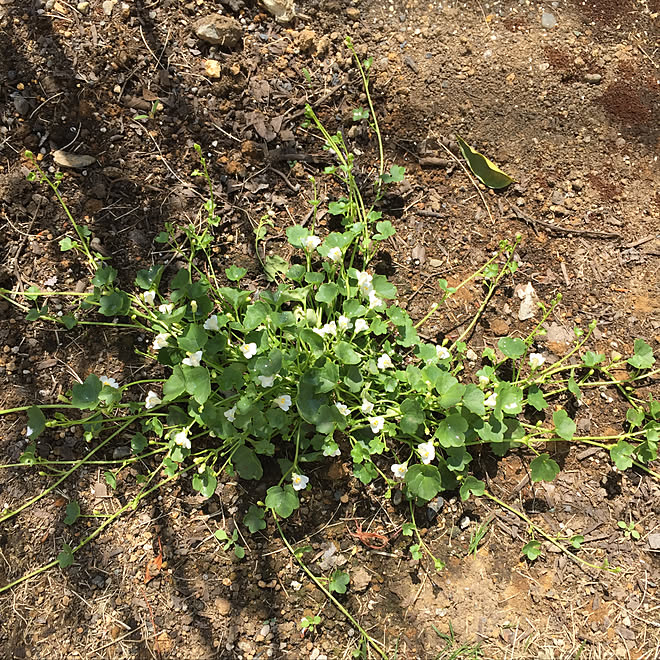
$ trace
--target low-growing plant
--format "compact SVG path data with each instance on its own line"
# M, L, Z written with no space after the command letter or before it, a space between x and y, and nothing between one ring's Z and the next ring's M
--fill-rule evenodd
M397 302L397 287L373 267L379 248L396 230L375 207L387 189L404 179L405 169L394 164L385 173L382 143L367 81L370 61L355 58L367 93L369 110L360 109L356 120L369 121L381 153L379 172L372 189L363 192L354 176L354 156L341 133L330 134L310 106L306 114L336 162L325 171L342 183L347 194L327 206L338 228L330 232L315 224L320 200L313 199L310 225L292 224L285 232L293 256L270 269L271 288L252 291L240 286L248 271L233 264L220 279L210 249L219 220L209 170L198 146L202 175L211 190L202 221L186 226L181 238L172 224L157 239L185 259L185 266L172 275L163 264L138 271L134 290L125 290L117 284L117 271L92 249L89 230L76 223L58 190L61 178L52 181L32 157L33 178L53 188L76 233L61 248L80 250L93 272L92 291L46 293L31 287L24 296L34 307L17 302L8 290L0 294L26 309L27 317L71 327L84 324L129 328L152 338L137 354L166 370L166 378L147 378L123 383L90 373L55 403L2 410L1 414L26 412L27 447L20 462L53 475L52 486L27 502L0 515L0 521L11 518L54 488L116 437L129 435L133 455L115 462L108 483L115 488L117 475L133 462L148 456L159 458L158 466L148 476L138 476L139 494L73 548L65 545L60 566L71 565L74 554L120 514L168 481L191 474L191 487L205 497L213 496L222 475L257 481L264 478L264 465L277 466L280 476L270 482L263 501L252 502L242 522L252 534L266 528L270 517L276 525L299 510L301 494L315 486L311 476L316 465L341 456L361 484L380 483L387 498L398 488L410 502L411 522L402 532L418 541L409 549L416 559L427 553L441 569L414 525L414 507L446 491L457 491L462 499L485 495L529 522L531 533L541 533L526 516L493 497L470 469L476 451L484 448L500 457L513 450L525 450L532 482L552 481L561 470L551 450L556 441L576 441L607 450L618 469L645 468L657 457L660 401L639 399L634 386L657 371L651 346L637 338L632 357L606 356L588 349L595 322L584 331L576 327L573 347L551 364L537 342L561 298L541 307L539 323L525 337L505 337L483 350L478 368L471 368L467 341L498 286L516 275L515 250L521 239L503 240L491 258L462 283L451 287L444 278L438 281L438 299L421 319L415 319ZM625 430L613 437L576 436L576 424L562 404L567 396L579 399L586 388L615 387L628 405ZM484 291L483 303L457 338L434 343L419 331L449 298L469 282L480 282ZM68 467L38 456L35 442L41 435L78 426L94 449ZM240 557L244 552L237 535L218 530L216 537ZM344 594L349 576L339 571L331 576L328 590ZM79 300L60 315L49 308L51 296ZM531 560L539 556L542 544L533 537L522 551ZM257 253L268 222L265 218L256 229ZM558 538L543 536L575 557ZM478 546L480 530L471 543L471 552ZM318 626L315 616L306 627ZM2 588L7 589L36 571Z

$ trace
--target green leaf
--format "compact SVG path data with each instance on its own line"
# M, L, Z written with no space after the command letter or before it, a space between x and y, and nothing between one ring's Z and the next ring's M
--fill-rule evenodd
M66 510L66 515L63 522L67 525L73 525L80 516L81 512L79 504L74 500L70 500L67 505Z
M239 281L245 276L247 272L246 268L239 267L235 265L233 265L225 269L225 273L228 279L232 281Z
M555 425L555 431L557 435L565 440L570 441L574 436L576 429L576 424L568 415L565 410L561 409L553 413L553 422Z
M37 406L32 406L27 410L28 424L30 431L28 437L31 441L35 439L44 431L46 424L46 419L41 409Z
M201 325L194 324L190 324L185 335L178 338L177 343L181 349L187 352L194 353L202 349L206 344L208 340L208 335Z
M457 413L450 415L439 423L434 436L438 439L441 446L446 448L451 447L462 447L465 442L465 432L468 428L468 421L460 414Z
M577 400L580 400L582 395L581 391L577 383L574 378L573 369L569 378L567 386L570 393L571 393L575 396Z
M339 341L335 347L335 353L338 359L344 364L359 364L362 359L358 353L352 348L350 344L344 341Z
M634 408L629 408L626 413L626 419L632 427L640 427L643 423L645 418L645 414L643 410L639 410Z
M388 173L382 175L382 181L385 183L398 183L403 181L405 176L405 167L402 166L392 165Z
M524 341L518 338L503 337L498 342L498 347L505 356L511 359L516 359L521 357L525 354L527 347Z
M197 491L206 498L210 498L215 492L217 485L217 478L215 472L210 467L206 466L205 470L200 474L194 474L192 481L192 488Z
M463 404L468 410L477 415L481 416L485 414L484 398L484 394L475 384L471 383L466 386L462 401Z
M450 447L445 450L447 455L446 462L447 468L451 471L460 474L464 472L468 464L472 461L472 457L463 445L459 447Z
M99 402L99 395L103 387L99 378L95 374L90 374L83 384L75 384L72 388L72 405L79 409L95 409Z
M635 447L629 443L620 439L618 443L610 448L610 455L616 466L619 470L624 471L633 466L633 456L635 453Z
M252 449L242 445L232 454L232 463L241 478L246 479L259 480L263 475L263 469L260 460Z
M110 266L103 266L98 268L94 276L91 281L94 286L101 288L109 286L115 279L118 273L117 270Z
M576 535L572 536L569 542L570 542L571 546L577 550L578 550L582 547L581 546L584 541L584 536L580 535Z
M289 268L288 262L278 255L267 255L264 261L264 271L266 276L269 281L276 281L280 277L285 276Z
M310 235L310 233L307 229L300 225L294 225L286 229L286 233L289 243L294 247L300 248L303 247L302 241Z
M186 389L186 380L184 376L182 368L179 366L175 366L170 377L165 382L163 386L163 401L165 402L173 400L182 394Z
M544 397L543 393L538 386L533 386L528 389L527 395L527 400L530 405L534 407L537 411L541 411L548 407L548 404Z
M256 532L266 528L266 523L264 519L265 513L261 507L255 505L251 505L243 519L244 524L253 535Z
M131 447L132 451L135 455L139 455L148 445L148 440L143 434L138 432L132 437L131 442Z
M130 308L130 300L127 294L121 291L116 291L106 295L101 296L99 302L99 312L105 316L110 316L125 315Z
M183 366L182 370L185 378L185 384L186 392L192 396L198 404L204 404L208 399L211 393L210 375L208 369L202 366L194 367Z
M593 367L600 363L607 357L603 354L598 354L591 351L587 351L583 358L584 365L588 367Z
M333 283L325 283L320 286L315 296L315 300L321 303L332 304L339 293L339 289L337 285Z
M503 383L497 390L497 401L495 409L497 415L500 411L508 415L516 415L522 412L523 392L521 388L509 383Z
M72 316L67 314L59 317L59 321L69 330L77 325L77 320Z
M472 476L467 476L463 481L460 488L460 496L463 501L467 500L471 494L478 496L482 496L485 491L485 484L483 481L479 480Z
M69 237L63 237L59 242L60 251L64 252L73 249L74 245L75 245L71 238Z
M329 580L328 587L329 591L342 594L346 593L348 583L349 585L350 578L349 574L337 568L331 575Z
M420 402L417 398L407 397L401 404L400 409L402 416L400 425L402 432L414 435L417 431L420 425L424 423L426 418Z
M469 146L461 137L457 136L457 141L462 154L467 162L470 169L478 179L488 187L495 189L505 188L515 181L512 178L501 170L491 161L486 157Z
M397 232L390 221L381 221L376 224L377 233L372 236L373 240L382 241L392 236Z
M299 506L299 499L294 489L289 483L283 487L279 486L274 486L268 489L265 501L265 506L273 511L282 518L288 518Z
M543 453L532 460L530 464L531 478L531 482L546 481L552 481L559 474L560 470L559 466L556 461L550 458L549 453Z
M353 109L352 114L352 119L354 122L358 122L364 119L368 119L369 115L369 110L362 107Z
M374 275L372 281L373 288L377 295L385 299L395 299L397 296L397 291L395 286L389 281L385 275Z
M245 556L245 549L241 546L237 544L235 544L233 549L235 556L239 559L243 559Z
M405 476L405 482L411 494L416 497L428 501L432 500L443 488L441 475L437 467L433 465L429 465L415 464L408 469Z
M534 540L532 540L525 545L522 549L521 553L527 557L531 561L533 561L539 557L541 553L541 542Z
M74 558L72 549L70 545L65 543L63 546L63 550L58 554L57 559L59 565L62 569L70 567L74 563Z
M634 343L634 356L627 360L630 365L638 369L648 369L652 367L655 362L655 360L651 346L642 339L636 339Z
M136 276L135 282L137 286L144 290L148 290L152 288L157 289L165 266L159 265L153 265L149 268L139 270Z
M117 486L116 477L114 473L110 471L105 471L104 473L104 477L106 482L111 488L116 489Z

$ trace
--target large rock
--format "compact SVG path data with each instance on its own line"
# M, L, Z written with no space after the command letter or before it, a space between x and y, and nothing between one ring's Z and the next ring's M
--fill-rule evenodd
M201 18L194 23L193 28L195 35L202 40L213 45L218 45L225 48L230 49L236 48L241 42L243 32L241 24L235 19L218 14L213 14Z
M83 169L91 165L96 162L96 158L90 155L79 154L71 152L67 152L62 150L58 150L53 153L54 160L58 165L75 169Z

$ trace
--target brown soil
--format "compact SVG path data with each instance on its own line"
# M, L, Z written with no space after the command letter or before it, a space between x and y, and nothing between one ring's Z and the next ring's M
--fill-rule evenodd
M369 182L377 163L373 133L349 121L351 110L366 103L342 35L350 33L361 52L373 56L372 83L388 161L406 166L406 180L382 207L399 231L382 254L379 268L391 275L412 315L421 318L438 294L437 278L459 282L490 257L501 239L522 233L518 272L496 295L470 343L478 354L503 334L525 336L535 321L518 322L515 286L530 282L546 304L560 291L564 297L551 322L565 329L597 319L593 350L630 352L634 338L642 337L657 350L660 335L659 295L660 209L658 166L660 99L656 0L563 0L548 4L559 24L545 31L537 3L495 2L380 3L309 0L289 27L278 24L262 7L239 0L196 2L166 0L107 3L91 0L87 12L76 11L76 3L0 0L0 286L19 292L32 285L55 291L87 288L90 274L80 258L59 251L58 242L71 227L49 190L27 182L24 149L32 149L50 171L57 148L92 155L98 160L85 171L66 170L61 189L75 217L87 223L128 288L137 269L166 258L153 240L166 224L197 218L205 187L190 175L197 165L193 143L202 144L223 207L213 249L219 265L245 265L255 288L266 284L252 247L255 222L269 211L276 225L266 249L286 255L282 233L292 220L308 214L312 174L330 200L340 191L323 177L322 143L301 123L304 102L313 103L331 132L342 128L357 151L360 176ZM660 530L660 485L643 472L614 470L606 453L578 447L553 447L563 472L552 484L529 484L526 454L475 457L473 469L495 495L551 532L584 535L583 558L622 569L618 574L585 569L548 546L533 564L521 559L520 548L529 538L521 520L486 500L462 502L450 493L437 515L427 507L415 511L425 541L448 566L438 574L428 562L410 559L410 538L394 534L409 517L408 507L384 499L382 483L365 489L340 463L316 469L301 509L285 526L286 537L313 549L304 557L318 575L323 554L333 542L353 582L342 603L397 658L451 657L441 636L454 629L456 644L481 644L482 658L660 658L660 560L647 538ZM211 500L200 499L182 479L109 527L64 571L52 569L0 595L0 658L347 658L360 639L356 632L297 568L273 527L245 539L247 557L238 562L213 539L214 529L231 529L268 486L224 479ZM26 322L20 309L0 300L0 408L51 402L91 371L131 381L145 365L135 350L146 338L114 328L64 331ZM42 501L0 526L0 587L54 558L64 542L73 544L97 524L89 518L70 528L63 524L65 504L75 498L84 511L114 512L136 493L135 476L152 468L148 461L122 472L116 490L105 487L102 466L85 466ZM458 133L518 180L505 193L484 192L491 217L473 186L444 150ZM580 434L615 434L623 428L626 404L611 391L591 392L574 411ZM194 21L216 9L242 20L242 46L224 51L197 40L190 29ZM456 337L481 302L483 291L469 286L425 326L428 335ZM0 470L0 504L13 509L51 483L27 467ZM0 417L0 462L14 464L27 444L23 415ZM63 433L39 439L39 455L70 461L89 451L81 436ZM386 548L371 551L354 536L357 525L394 536ZM300 635L300 619L319 612L323 622L314 634ZM471 535L485 522L488 529L474 556L468 552ZM625 539L619 521L634 522L641 540ZM538 348L560 354L566 345L553 338ZM427 157L446 159L446 167L421 167ZM119 441L102 458L112 459L125 449ZM647 382L640 395L659 394L657 383ZM277 151L300 156L291 169Z

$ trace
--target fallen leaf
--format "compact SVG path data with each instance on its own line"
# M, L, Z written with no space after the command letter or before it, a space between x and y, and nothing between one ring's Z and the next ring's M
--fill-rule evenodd
M491 161L486 157L472 148L461 138L457 135L457 141L462 154L467 162L470 169L478 179L487 186L494 189L505 188L515 181L514 179L502 171Z

